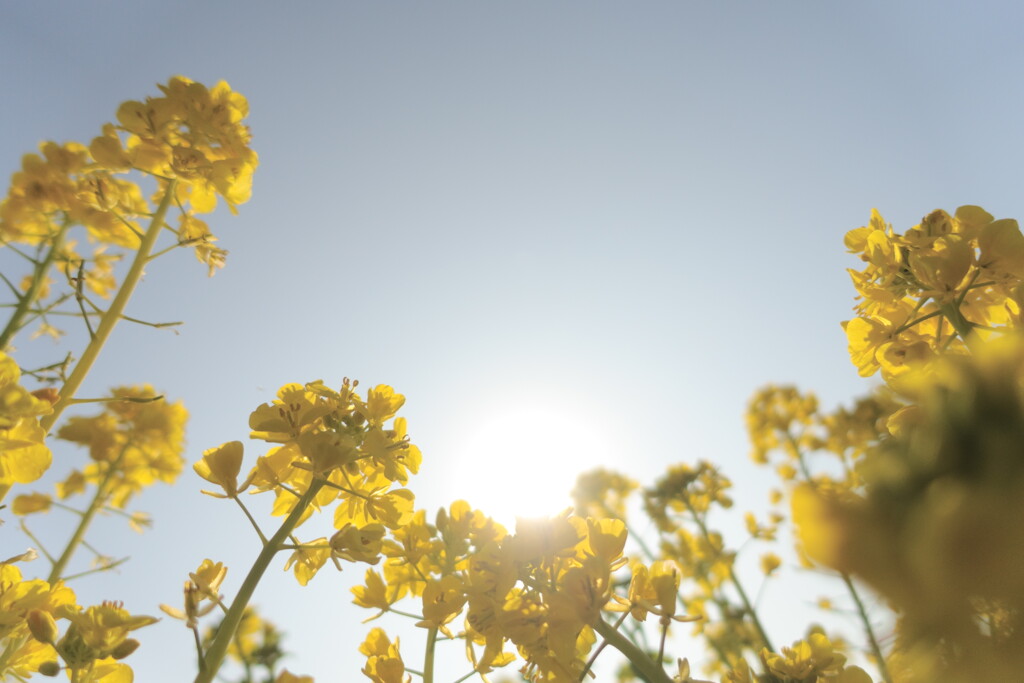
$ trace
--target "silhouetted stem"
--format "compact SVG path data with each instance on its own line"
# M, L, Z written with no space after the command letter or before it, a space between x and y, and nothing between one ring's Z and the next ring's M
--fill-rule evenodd
M639 648L615 628L599 617L593 625L596 632L604 638L606 642L626 656L629 660L646 679L650 683L672 683L672 680L664 670L660 663L652 660L644 651Z

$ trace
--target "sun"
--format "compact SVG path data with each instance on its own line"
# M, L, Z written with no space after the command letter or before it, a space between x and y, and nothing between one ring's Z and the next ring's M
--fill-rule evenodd
M570 493L579 473L607 464L610 453L609 441L597 419L583 414L566 414L564 410L517 406L489 410L475 424L457 453L456 488L470 504L512 530L516 517L533 517L557 514L572 504Z

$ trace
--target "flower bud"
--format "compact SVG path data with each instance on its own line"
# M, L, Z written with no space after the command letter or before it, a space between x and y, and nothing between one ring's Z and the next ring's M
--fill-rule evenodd
M59 399L59 391L53 387L47 387L30 392L34 396L39 399L46 401L52 405L56 404Z
M135 639L129 638L121 642L110 654L115 660L120 660L125 658L132 654L140 645L139 641Z
M29 629L33 637L40 642L52 645L56 640L59 632L54 619L48 612L41 610L32 610L27 614L26 621Z
M53 660L49 660L39 665L37 672L44 676L53 677L57 676L60 672L61 668L58 662Z

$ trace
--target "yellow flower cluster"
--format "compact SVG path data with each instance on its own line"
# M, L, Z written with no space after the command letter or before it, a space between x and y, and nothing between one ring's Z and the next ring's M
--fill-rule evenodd
M393 485L404 485L419 468L421 457L419 449L407 440L405 418L394 417L406 399L384 384L369 390L365 401L354 391L357 384L346 380L338 392L319 382L286 385L279 390L277 401L258 407L250 416L251 438L282 444L260 457L242 484L238 480L244 452L241 442L230 442L206 451L194 469L203 478L221 487L223 493L207 492L211 495L236 499L240 493L252 487L254 493L272 491L276 494L273 515L286 516L305 500L297 526L315 511L334 504L333 523L339 532L330 539L321 538L298 546L285 567L294 567L295 578L304 586L330 558L373 562L375 554L366 550L376 540L378 548L385 527L395 529L407 524L413 516L413 492Z
M84 492L88 485L96 486L102 493L103 505L123 510L129 501L143 489L157 482L173 483L183 468L184 429L188 414L180 402L171 403L164 401L149 385L135 386L111 389L111 398L101 413L92 417L72 417L57 431L57 438L87 447L92 462L80 470L75 468L57 487L57 497L63 500ZM18 496L15 508L28 512L45 510L48 506L42 493Z
M819 681L833 683L871 683L871 679L864 670L856 666L846 666L846 657L835 649L833 645L826 636L820 633L811 633L807 639L795 642L791 648L784 647L781 654L762 650L761 659L767 672L779 683L814 683ZM730 683L740 683L751 678L736 677L727 678Z
M1024 437L1024 342L1015 334L980 345L972 356L947 356L925 368L908 373L901 384L918 402L900 414L900 433L884 441L862 465L867 495L836 496L799 488L794 495L793 508L807 552L825 564L864 578L889 599L901 614L901 632L909 644L928 642L940 647L941 657L961 676L980 676L974 680L998 680L994 673L1024 666L1019 648L997 645L1010 634L1019 633L1019 615L1024 613L1024 465L1019 456ZM1008 616L999 628L977 626L995 611Z
M626 519L626 503L629 497L639 486L636 482L619 473L604 469L598 469L582 473L578 477L572 495L576 514L598 518L607 517Z
M353 588L356 604L383 613L404 597L419 598L422 612L418 625L450 637L464 638L476 670L484 673L507 664L515 658L504 650L505 643L512 643L526 662L522 674L533 681L576 681L582 673L601 613L612 599L612 573L626 563L622 553L627 533L621 521L586 519L565 514L549 518L519 519L514 535L462 500L439 512L433 525L426 522L425 512L420 510L409 524L393 531L382 547L386 559L381 573L368 569L364 585ZM638 583L627 598L618 598L624 609L667 611L675 606L674 591L668 607L662 608ZM449 625L464 613L464 630L454 634Z
M914 361L926 361L943 352L965 352L972 330L983 336L1019 321L1024 293L1020 286L1024 271L1024 239L1014 219L997 220L978 206L961 206L953 216L941 210L934 211L903 235L896 234L875 209L868 225L851 231L845 236L846 247L867 263L862 271L849 271L861 301L856 308L858 317L844 323L851 357L862 376L870 376L880 369L887 380L904 373Z
M139 222L154 215L153 205L172 201L180 210L177 244L194 247L197 258L209 267L210 274L223 265L227 252L213 245L217 240L197 214L212 212L220 195L232 211L250 198L252 177L259 160L249 145L251 134L242 122L249 112L246 99L222 81L211 88L179 76L159 86L164 96L122 103L117 113L118 124L107 123L91 144L43 142L38 153L23 156L21 170L13 174L7 194L0 202L0 243L17 243L52 248L51 254L38 263L47 267L29 277L29 299L45 298L50 280L46 268L56 262L72 287L83 285L106 298L116 285L111 264L121 257L107 252L109 246L133 250L140 248L145 230ZM82 258L65 236L71 225L84 226L91 242L98 243L91 258ZM131 175L132 171L155 178L158 188L150 201Z
M117 177L113 173L128 169L109 166L94 159L88 147L71 141L62 145L47 141L40 145L40 155L28 154L23 157L21 170L13 175L7 197L0 202L0 235L5 241L33 245L52 239L65 222L84 225L92 239L103 243L130 248L137 247L141 230L137 221L151 211L137 183Z
M726 547L722 534L710 527L709 515L715 508L727 509L732 507L733 501L728 492L733 484L712 465L703 461L694 466L680 464L672 466L653 486L644 491L644 512L657 526L659 533L659 557L674 562L681 572L684 588L681 599L687 611L703 618L695 624L695 634L701 634L718 658L709 669L723 674L743 659L745 653L758 651L763 647L770 647L770 642L735 571L736 553ZM754 537L773 537L775 523L763 528L748 516L748 525ZM773 573L772 558L765 559L766 573Z
M879 369L899 399L888 393L875 407L864 403L842 419L819 420L818 431L845 431L845 438L827 437L805 447L833 450L845 441L854 468L845 486L824 486L809 477L792 492L792 509L804 550L816 561L870 584L888 600L899 616L897 644L889 658L889 673L898 681L962 680L1012 680L1024 665L1017 642L1021 631L1024 555L1024 473L1019 454L1024 438L1024 343L1019 335L1024 257L1024 240L1014 220L996 220L978 207L965 206L953 216L936 210L903 236L894 234L874 212L870 226L849 232L846 244L869 264L864 271L852 273L860 298L859 317L846 324L852 360L864 376Z
M53 677L66 668L70 679L82 683L131 683L132 669L119 661L138 649L139 642L128 637L130 632L157 621L153 617L131 615L119 603L107 602L84 609L77 605L73 591L60 582L50 583L39 579L25 580L17 567L9 560L0 564L0 640L4 645L0 657L0 677L14 676L21 680L36 672ZM57 620L69 622L62 637Z
M160 178L174 178L180 180L178 201L189 201L194 211L207 214L216 207L217 195L222 196L233 212L238 204L246 202L250 198L252 176L257 164L256 154L248 147L251 137L248 127L240 123L248 114L248 102L221 80L212 89L183 77L174 77L165 85L158 86L165 96L146 98L145 102L131 101L123 103L116 112L120 128L109 124L103 128L103 135L93 140L90 150L98 163L112 170L140 169ZM129 135L123 144L119 134L122 130Z
M776 472L783 484L788 485L801 481L822 489L837 491L854 491L862 486L858 464L888 432L889 419L905 406L892 392L885 388L878 389L867 396L857 399L851 409L841 406L829 413L822 411L815 394L800 392L796 387L769 385L756 392L749 402L746 417L748 434L753 447L751 456L755 463L765 465L775 463ZM772 502L779 503L785 498L781 490L776 489ZM762 536L764 532L748 523L752 536Z

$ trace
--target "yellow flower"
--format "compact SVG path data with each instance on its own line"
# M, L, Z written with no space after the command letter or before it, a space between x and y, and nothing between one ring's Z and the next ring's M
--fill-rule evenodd
M188 414L181 402L170 403L157 396L151 386L143 385L134 387L120 387L112 390L112 396L126 400L107 402L102 413L91 417L71 417L58 431L58 438L89 447L92 463L80 473L86 483L105 481L110 505L122 509L137 492L157 481L172 483L183 467L184 427Z
M393 417L404 404L405 398L402 394L398 394L389 386L382 384L368 390L366 402L360 412L370 424L380 425Z
M237 478L240 470L243 457L243 445L238 441L232 441L215 448L204 451L202 460L195 463L193 467L197 474L208 481L221 486L225 493L221 494L207 491L201 492L218 498L233 498L248 488L252 475L239 488Z
M781 655L762 649L761 659L769 672L788 681L818 680L818 676L829 676L828 680L832 680L832 676L841 673L844 667L845 656L835 651L832 644L827 637L820 633L812 633L806 640L795 642L792 648L784 648ZM856 681L856 674L852 674L847 677Z
M576 513L588 517L598 518L608 516L625 519L626 514L625 505L629 496L639 486L636 482L621 474L603 469L599 469L583 473L578 477L572 494Z
M438 580L428 580L423 590L422 596L423 612L423 620L417 622L417 626L438 628L446 635L452 637L445 625L457 617L462 611L467 599L462 581L457 575L447 575Z
M49 467L51 460L50 450L44 445L45 431L39 426L38 417L52 413L52 403L30 392L19 384L21 372L15 361L0 350L0 494L15 483L27 483L37 480Z
M978 264L988 277L1000 280L1019 280L1024 277L1024 239L1016 221L1010 218L990 222L981 229L978 236L979 255Z
M200 618L210 613L221 601L222 597L218 592L221 584L226 576L227 568L221 563L215 563L211 560L205 559L196 571L189 574L190 579L184 583L184 611L164 604L159 605L160 609L173 618L183 620L188 628L195 628ZM204 606L204 601L210 601Z
M332 411L332 406L322 400L314 393L299 384L287 384L278 391L278 399L271 403L259 406L250 416L251 438L260 439L271 442L284 443L299 436L301 432L315 429L320 419Z
M374 628L367 636L366 640L359 646L359 652L367 657L367 662L362 672L375 683L406 683L410 678L405 675L404 663L399 652L399 641L397 637L393 644L381 628Z
M760 559L761 569L766 576L769 576L777 570L781 565L781 560L775 553L764 553Z
M12 428L0 429L0 492L6 491L13 483L30 483L40 478L50 465L53 456L44 443L46 434L36 419L22 418Z
M952 300L974 261L974 251L969 242L960 235L950 234L938 238L931 242L929 247L916 249L910 252L909 267L926 293L936 298L940 303Z
M613 569L621 565L620 561L628 535L625 523L620 519L596 519L587 518L587 552L608 564Z
M359 561L374 564L379 563L382 546L382 542L386 529L382 524L369 524L360 528L350 524L346 524L330 538L330 545L333 556L353 562Z
M678 621L693 620L692 617L675 617L677 596L682 574L674 561L668 560L661 560L653 563L649 569L643 565L635 567L629 591L629 600L632 616L639 621L645 621L648 611L657 614L667 623L671 618Z
M46 512L51 508L52 499L49 495L38 493L31 493L33 494L20 495L15 498L12 504L12 513L19 515L25 515L40 512Z
M120 648L127 649L125 645L129 632L156 622L155 618L141 615L135 616L128 613L119 602L104 602L100 605L90 607L83 612L78 607L64 606L58 610L57 615L70 621L71 625L65 635L55 646L70 668L81 668L95 660L113 656L117 658Z
M307 544L301 545L297 548L286 562L284 568L286 572L294 566L294 574L297 581L304 586L313 578L324 565L331 554L332 550L326 538L320 538Z
M568 519L568 510L554 517L528 518L517 518L515 535L507 539L505 547L510 558L518 562L541 562L544 558L574 555L576 546L583 538L579 531Z
M390 492L379 491L370 494L365 498L351 496L336 508L334 522L336 528L341 528L347 523L361 525L376 521L391 529L396 529L408 523L414 515L414 493L408 489L398 489Z
M361 607L381 610L378 614L366 620L367 621L377 618L389 610L392 600L388 598L388 587L378 573L368 568L365 575L365 586L355 585L350 590L355 595L354 603Z

